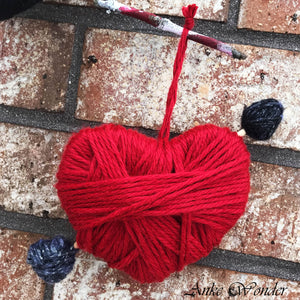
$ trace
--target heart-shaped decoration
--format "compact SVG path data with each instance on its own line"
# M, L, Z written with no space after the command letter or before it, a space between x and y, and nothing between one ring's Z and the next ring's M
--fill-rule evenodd
M227 129L211 125L198 126L167 142L163 142L117 125L110 124L94 128L83 129L71 138L65 150L57 176L58 180L57 187L59 197L72 225L77 232L77 242L80 248L102 258L112 267L123 270L142 282L160 281L176 270L180 270L186 265L194 262L207 255L213 247L219 244L224 234L233 226L244 211L249 191L249 154L241 137Z
M197 5L190 5L182 10L186 20L178 48L173 71L173 79L168 94L165 117L157 138L148 137L134 130L128 130L119 125L109 124L94 128L86 128L72 136L64 151L57 175L58 182L56 186L60 200L77 234L75 245L61 236L56 237L52 240L41 240L31 245L28 252L27 261L42 279L51 284L56 283L65 278L72 269L75 261L76 248L81 248L105 260L110 267L117 268L126 272L141 282L153 282L162 281L172 273L181 270L185 265L195 262L206 255L219 244L223 236L236 222L245 210L250 188L250 177L249 172L250 156L241 136L246 133L251 136L262 140L270 137L281 121L284 108L280 102L271 98L254 103L244 110L242 118L243 129L237 133L209 124L196 127L170 140L170 123L172 112L176 102L178 82L187 45L188 34L192 37L193 18L197 9ZM151 14L146 15L153 18Z
M168 96L165 118L157 139L151 138L132 130L127 130L122 126L110 124L82 130L71 138L64 152L57 176L58 180L57 187L59 197L72 225L77 232L77 245L82 249L104 259L111 267L123 270L141 282L150 282L161 281L175 271L179 271L186 265L194 262L207 255L221 240L224 234L233 226L244 211L249 191L249 154L241 137L227 129L211 125L198 126L169 141L171 115L176 101L177 85L186 48L187 35L192 26L197 7L193 5L182 10L187 19L179 45L174 67L173 79Z

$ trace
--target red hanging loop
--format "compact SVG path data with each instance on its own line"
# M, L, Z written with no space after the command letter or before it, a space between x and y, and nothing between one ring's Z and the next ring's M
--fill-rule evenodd
M169 140L170 130L170 126L171 116L177 99L178 81L181 72L186 50L187 46L187 37L188 33L194 26L194 17L197 11L198 7L194 4L182 8L182 11L185 18L185 22L184 27L178 47L173 69L173 78L168 94L165 115L162 126L159 133L158 140L162 140L166 141Z

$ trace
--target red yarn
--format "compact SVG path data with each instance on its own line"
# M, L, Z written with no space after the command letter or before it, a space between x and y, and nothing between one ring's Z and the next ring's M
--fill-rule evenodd
M174 65L173 70L173 78L168 94L167 98L166 111L164 119L159 135L158 139L164 139L166 142L169 138L170 130L170 123L172 112L176 102L177 98L178 80L181 72L184 59L184 55L187 47L187 39L188 31L194 27L194 22L193 18L195 15L198 7L194 4L182 8L183 15L186 17L184 27L180 41L178 47Z
M109 124L94 128L87 128L72 136L64 152L57 176L58 180L56 187L63 207L67 213L70 221L77 233L77 242L80 248L104 259L110 267L122 269L140 282L150 282L161 281L174 272L182 269L185 265L195 262L210 252L221 240L224 234L233 226L244 211L249 191L249 154L241 137L227 129L211 125L198 126L171 140L168 139L170 124L165 121L158 140L118 125ZM167 112L172 113L174 99L171 97L167 105L166 118L170 117Z

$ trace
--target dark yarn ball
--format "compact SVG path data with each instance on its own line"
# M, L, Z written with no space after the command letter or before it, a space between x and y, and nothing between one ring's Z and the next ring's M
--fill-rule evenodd
M246 132L247 135L254 139L259 140L266 140L270 138L273 134L277 128L281 121L283 117L283 111L284 109L281 103L277 100L271 98L269 99L265 99L254 103L244 109L242 116L242 127Z
M38 2L42 1L40 0L0 0L0 20L4 20L10 18L19 13L29 8Z
M38 275L41 278L48 283L53 284L58 282L65 278L72 270L75 262L75 255L78 250L74 248L72 243L60 236L58 236L51 240L44 240L42 239L35 243L31 245L28 251L27 263L31 265L33 269Z

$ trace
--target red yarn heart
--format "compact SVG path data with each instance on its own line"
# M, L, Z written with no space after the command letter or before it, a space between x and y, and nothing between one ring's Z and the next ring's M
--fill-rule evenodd
M186 48L186 39L188 30L192 25L191 19L196 12L196 6L192 5L182 11L188 20L183 31L174 65L173 79L168 96L165 118L157 139L151 138L132 130L127 130L120 126L111 124L92 129L84 129L72 136L64 152L57 176L58 180L57 187L59 197L72 225L77 232L77 243L80 248L104 259L109 266L123 270L141 282L150 282L161 281L175 271L179 271L186 265L194 262L207 255L221 240L224 234L233 226L244 211L249 191L249 154L241 137L227 129L211 125L198 126L169 141L171 114L176 101L177 85Z
M65 150L57 176L58 180L57 188L59 197L71 223L77 232L77 242L80 248L104 259L111 267L123 270L139 281L146 282L160 281L176 270L180 270L186 265L194 262L206 255L220 242L224 234L233 226L244 211L249 191L249 155L242 138L228 129L210 125L198 126L167 142L163 142L117 125L111 124L92 129L84 129L72 137Z

